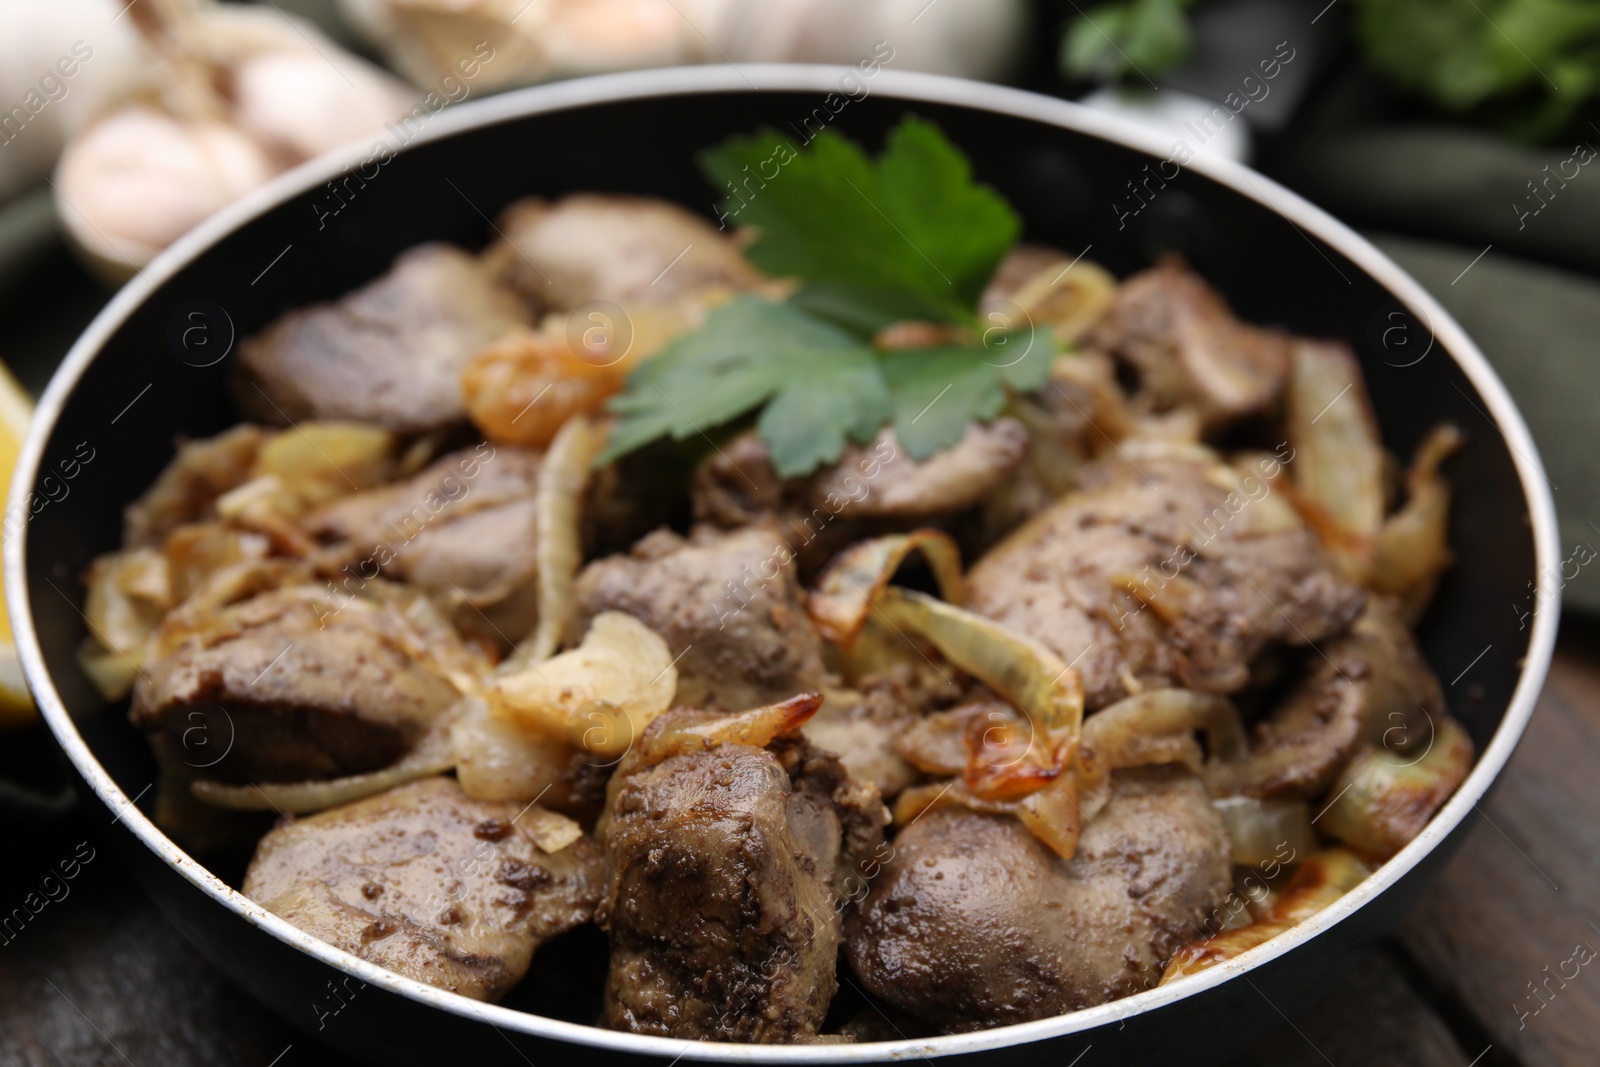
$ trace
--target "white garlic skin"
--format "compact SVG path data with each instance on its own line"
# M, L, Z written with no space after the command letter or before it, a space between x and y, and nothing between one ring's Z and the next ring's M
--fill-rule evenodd
M130 19L112 21L125 0L0 0L0 108L11 123L0 142L0 202L44 180L69 137L109 103L122 98L141 81L150 56ZM12 111L21 107L26 120L20 123Z
M340 0L346 17L417 85L430 85L466 50L468 41L488 39L498 56L479 84L485 89L603 71L692 63L809 62L855 64L890 50L893 68L1001 81L1014 70L1028 22L1027 0L450 0Z
M298 162L360 138L380 134L386 122L396 119L407 107L406 95L387 77L351 57L341 55L339 65L314 52L273 52L245 59L233 73L234 117L242 129L288 162Z
M556 0L538 31L540 42L557 76L570 76L680 64L697 60L702 42L672 0Z
M685 14L703 27L720 50L706 59L714 62L723 55L735 62L802 62L855 64L874 55L880 42L894 56L886 65L896 69L920 71L987 80L1003 80L1014 67L1028 19L1026 0L721 0L686 0Z
M148 106L134 106L110 115L83 131L69 144L58 165L55 180L59 212L72 237L92 255L138 267L211 214L273 176L277 168L258 144L234 125L214 120L180 120Z
M181 18L181 53L143 71L147 86L125 86L120 98L140 100L99 116L72 136L56 166L56 204L69 237L96 270L114 281L123 280L200 221L291 165L363 137L382 137L385 123L405 113L415 93L386 72L338 47L308 23L273 8L180 1L170 14ZM112 14L127 0L114 0Z

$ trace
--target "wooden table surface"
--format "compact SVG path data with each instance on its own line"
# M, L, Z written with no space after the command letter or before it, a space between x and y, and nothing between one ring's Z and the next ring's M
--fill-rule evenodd
M1236 1067L1506 1067L1589 1067L1600 1062L1600 968L1582 965L1600 946L1600 673L1600 621L1568 618L1547 687L1526 736L1458 852L1396 935L1371 953L1323 1004L1293 1020L1282 1020ZM115 1065L122 1067L309 1067L342 1061L247 997L169 928L99 841L103 821L79 817L49 826L4 827L8 845L0 874L0 911L9 910L61 861L98 849L57 900L0 950L0 1066Z

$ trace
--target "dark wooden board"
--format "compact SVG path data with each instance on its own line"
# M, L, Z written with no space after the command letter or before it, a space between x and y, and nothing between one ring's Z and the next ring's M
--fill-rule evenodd
M1339 988L1316 1008L1293 1020L1283 1020L1247 1054L1235 1060L1229 1067L1381 1067L1466 1067L1470 1059L1439 1015L1416 992L1393 959L1391 951L1385 948L1370 952L1351 972Z
M1569 620L1541 703L1496 790L1474 818L1480 822L1427 894L1399 937L1422 971L1480 1022L1493 1044L1527 1065L1591 1066L1600 1062L1600 654L1600 627L1590 620ZM1597 954L1586 965L1578 961L1590 952Z

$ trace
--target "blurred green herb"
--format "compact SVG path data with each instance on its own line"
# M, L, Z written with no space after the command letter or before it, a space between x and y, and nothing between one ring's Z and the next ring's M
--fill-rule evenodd
M1371 66L1396 87L1420 95L1446 111L1525 140L1548 141L1581 129L1582 110L1600 97L1600 0L1354 0L1353 30L1358 48ZM1069 22L1060 47L1059 66L1068 77L1105 83L1157 77L1179 65L1187 57L1191 36L1187 13L1194 0L1120 0L1088 10Z
M1185 11L1194 0L1126 0L1094 8L1078 16L1069 25L1061 44L1060 61L1063 72L1073 78L1110 83L1133 77L1147 79L1175 68L1186 58L1190 45L1190 29Z
M802 287L784 304L746 294L713 311L701 328L678 338L636 370L608 407L619 417L600 462L606 462L663 436L682 440L721 426L759 408L756 426L779 476L799 476L838 459L849 440L864 444L891 421L907 453L918 461L957 442L971 420L991 421L1005 405L1007 390L1037 390L1046 380L1054 347L1044 329L1015 335L991 328L979 343L978 300L998 264L1020 235L1021 220L998 192L973 180L970 161L932 124L908 115L888 136L885 150L874 162L858 145L828 130L802 149L772 131L730 141L701 155L702 167L717 187L729 192L721 217L757 228L746 257L772 275L797 279ZM873 333L890 322L910 319L945 324L974 339L969 343L879 352L872 347Z
M1572 124L1582 106L1600 96L1600 4L1593 0L1358 0L1355 27L1359 44L1373 66L1400 87L1423 94L1450 112L1470 114L1526 140L1544 140L1557 136Z

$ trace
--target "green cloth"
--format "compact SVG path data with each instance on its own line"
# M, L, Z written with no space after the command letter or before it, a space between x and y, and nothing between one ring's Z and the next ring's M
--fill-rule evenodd
M1600 157L1580 164L1573 145L1533 150L1480 132L1443 127L1360 126L1352 128L1308 128L1275 153L1270 173L1345 221L1378 229L1453 240L1474 246L1473 255L1486 246L1584 270L1600 272ZM1600 128L1582 142L1587 152L1600 152Z

